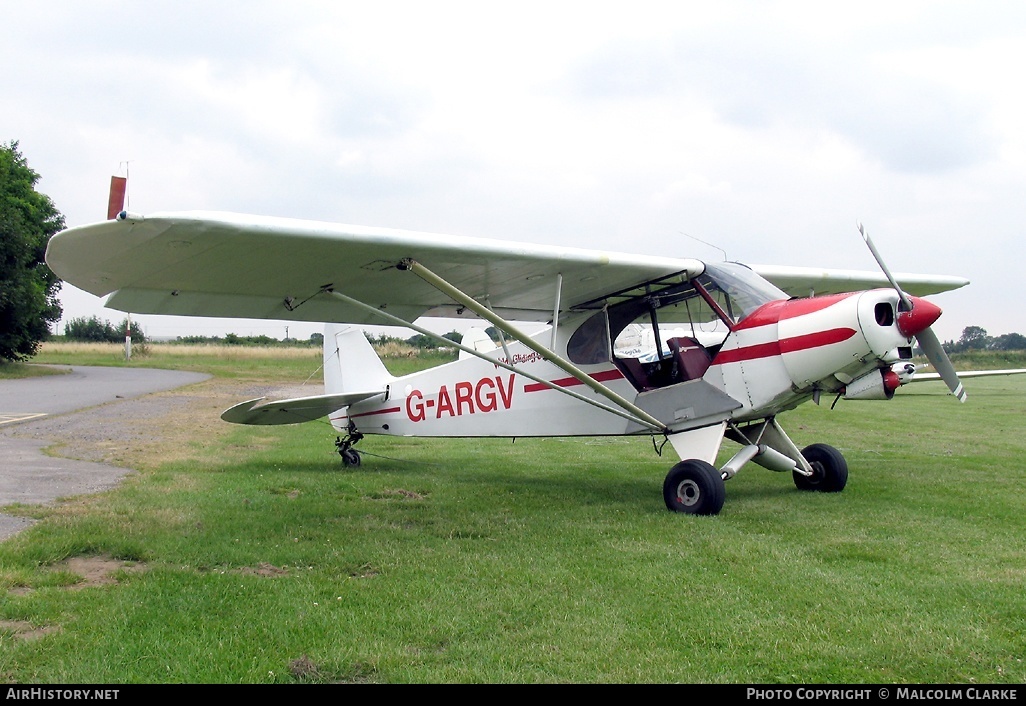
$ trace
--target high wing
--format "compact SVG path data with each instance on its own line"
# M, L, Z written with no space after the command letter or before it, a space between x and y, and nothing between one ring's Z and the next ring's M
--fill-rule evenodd
M563 274L563 299L568 306L685 269L687 263L672 258L648 257L536 245L528 245L416 232L232 214L191 212L133 216L67 230L51 238L46 261L61 278L97 296L110 295L106 306L135 313L150 313L381 324L374 315L319 293L327 286L410 322L421 316L460 316L459 308L426 282L397 270L396 265L405 258L416 259L507 318L542 322L551 317L557 274Z
M865 290L890 286L890 282L880 270L868 271L763 265L751 265L753 270L792 297L805 297ZM961 288L970 282L965 278L954 276L896 273L895 277L902 290L913 296L923 296Z
M73 285L107 299L107 307L135 313L279 319L360 324L381 324L375 313L323 294L330 289L410 322L422 316L462 316L471 314L422 279L400 272L398 263L414 259L508 320L547 321L553 318L553 301L559 301L564 311L701 265L695 260L506 242L417 232L215 212L159 213L145 217L123 212L117 219L65 230L50 239L46 260L56 274ZM753 269L794 297L889 285L881 273L754 265ZM922 295L956 288L969 283L961 277L897 275L898 280L911 294Z

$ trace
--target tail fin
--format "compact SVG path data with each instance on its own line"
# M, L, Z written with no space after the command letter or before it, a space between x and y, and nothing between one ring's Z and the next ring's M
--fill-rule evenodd
M389 373L361 329L341 326L334 324L326 324L323 345L323 366L325 393L329 395L352 392L383 389L394 380L393 376Z
M225 411L221 416L225 421L242 424L272 425L301 423L321 418L363 400L388 394L388 387L394 379L387 371L361 329L346 329L330 323L325 329L323 359L325 394L305 397L271 401L261 398L245 401ZM342 426L336 426L341 432Z
M485 330L477 327L472 327L463 334L462 343L463 345L479 352L484 352L495 349L497 346ZM460 360L474 357L473 355L462 349L459 355Z

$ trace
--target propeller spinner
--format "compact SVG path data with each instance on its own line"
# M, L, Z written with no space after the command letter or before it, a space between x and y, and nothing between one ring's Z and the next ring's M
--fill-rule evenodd
M899 296L898 328L905 336L914 336L925 355L952 393L961 402L965 403L967 395L955 370L931 326L941 314L940 308L930 302L917 297L911 297L903 292L883 260L862 224L858 222L858 229L882 271Z

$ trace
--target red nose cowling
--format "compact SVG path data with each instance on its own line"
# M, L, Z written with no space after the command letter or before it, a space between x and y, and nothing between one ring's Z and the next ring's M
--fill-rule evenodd
M897 327L904 336L911 338L929 327L940 317L942 310L933 303L918 297L910 297L913 307L910 312L899 312L897 316Z

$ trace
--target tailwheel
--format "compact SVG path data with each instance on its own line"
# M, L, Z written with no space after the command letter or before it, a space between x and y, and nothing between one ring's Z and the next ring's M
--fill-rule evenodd
M363 438L363 434L356 430L355 426L351 424L344 437L337 437L335 443L336 449L342 459L343 465L348 468L354 468L361 466L361 454L352 447Z
M824 444L813 444L802 449L802 455L809 463L813 470L813 476L806 476L796 471L793 472L794 483L799 490L804 490L826 492L841 492L846 485L848 474L848 469L846 461L841 453L834 447Z
M663 487L664 500L668 509L675 512L699 515L714 515L719 513L725 501L725 486L720 472L710 464L702 460L690 459L676 464L666 476Z

